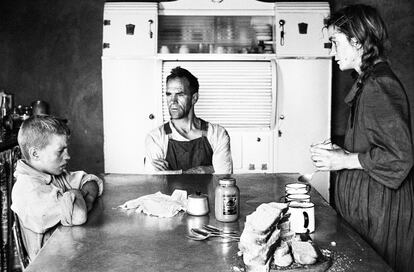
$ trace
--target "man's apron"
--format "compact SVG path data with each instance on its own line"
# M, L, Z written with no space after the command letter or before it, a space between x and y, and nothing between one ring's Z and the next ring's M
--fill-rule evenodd
M201 122L202 137L188 141L179 141L172 139L172 131L169 122L164 124L164 131L169 137L167 150L166 159L169 165L169 170L182 170L184 171L194 167L201 166L212 166L212 159L213 151L211 146L207 138L208 123L200 118Z

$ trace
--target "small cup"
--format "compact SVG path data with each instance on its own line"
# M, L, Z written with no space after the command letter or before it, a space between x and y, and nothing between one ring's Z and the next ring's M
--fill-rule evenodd
M289 208L290 218L289 216L290 226L291 230L297 233L305 233L309 230L310 234L315 231L315 221L314 208L314 204L310 202L309 203L291 202Z
M192 194L188 196L187 213L191 215L197 216L201 216L205 215L209 213L209 208L208 199L207 195L201 194L200 192L196 192L196 194Z
M303 194L307 194L308 192L309 191L305 188L289 188L285 190L286 195Z
M179 53L181 54L185 54L189 53L189 49L187 45L182 45L179 49Z
M294 194L296 191L298 195L299 194L308 193L310 190L310 186L309 184L299 183L288 183L290 184L286 184L285 189L286 193L289 194ZM287 193L288 189L291 193Z
M164 45L162 47L161 45L160 52L162 54L169 54L170 52L169 48L167 47L169 46Z
M224 47L220 46L219 45L216 49L216 53L218 54L222 54L226 52L225 51Z

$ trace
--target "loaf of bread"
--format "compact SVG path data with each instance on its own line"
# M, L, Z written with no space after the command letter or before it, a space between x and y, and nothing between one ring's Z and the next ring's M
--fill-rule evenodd
M271 202L273 203L265 203L256 208L256 211L246 217L246 224L255 232L261 234L267 233L271 227L277 224L280 219L282 215L287 209L287 204L281 203Z
M265 243L260 245L255 243L251 243L247 244L243 243L241 240L239 244L239 248L243 253L243 260L245 264L251 265L258 264L262 265L266 263L269 259L273 253L275 246L280 234L280 230L276 229L272 234L268 241Z
M276 249L274 255L276 257L280 257L282 256L290 253L290 249L288 243L282 241Z
M285 267L290 265L293 261L293 259L290 253L290 249L288 243L283 241L282 241L278 247L276 249L273 256L274 262L274 264L281 267Z
M276 258L274 258L274 264L280 267L286 267L292 264L293 263L293 259L290 253L289 253L287 254L286 254Z
M276 228L276 225L275 225L267 230L266 232L262 233L263 232L258 232L249 225L245 225L244 231L242 233L240 239L240 241L242 245L244 244L248 245L253 244L262 245L267 243Z
M296 241L292 241L291 244L292 251L295 262L300 264L307 265L316 263L318 256L318 255L315 249L312 244L308 242Z
M243 260L246 266L251 270L261 270L265 268L270 261L278 240L280 239L280 230L277 226L277 224L283 216L287 209L287 205L284 203L266 203L260 205L254 212L246 217L245 227L240 237L239 248L243 255Z

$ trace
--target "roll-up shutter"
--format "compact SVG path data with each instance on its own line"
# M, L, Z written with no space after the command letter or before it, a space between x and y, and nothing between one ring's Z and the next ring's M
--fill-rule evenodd
M195 107L195 112L197 116L210 122L220 124L227 128L273 128L274 124L276 97L276 75L275 66L270 60L264 61L164 61L162 69L163 83L162 82L163 100L163 117L165 122L170 119L165 95L166 87L166 78L170 73L171 69L179 66L188 70L198 78L200 86L199 91L199 99Z

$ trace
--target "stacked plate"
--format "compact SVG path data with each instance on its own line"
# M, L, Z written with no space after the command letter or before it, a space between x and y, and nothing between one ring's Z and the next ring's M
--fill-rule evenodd
M272 40L272 26L269 24L255 24L257 25L253 25L256 35L256 39L259 41L267 41Z

